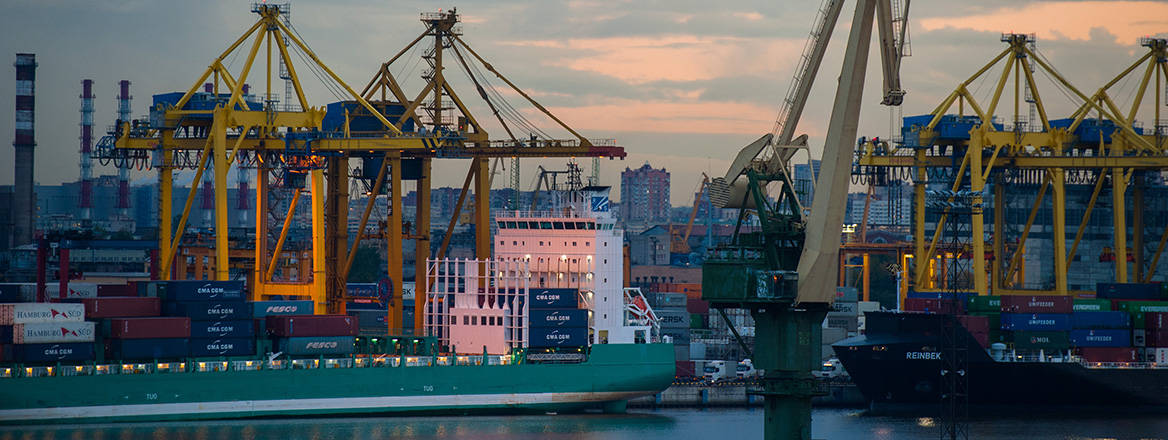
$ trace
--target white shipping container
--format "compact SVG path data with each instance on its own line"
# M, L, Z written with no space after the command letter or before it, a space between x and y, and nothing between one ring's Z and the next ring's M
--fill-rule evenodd
M87 298L97 298L97 283L75 282L69 282L66 299ZM60 298L60 285L56 282L46 284L46 295L50 298Z
M62 322L79 322L84 320L84 305L76 303L18 303L16 304L0 304L0 325L7 325L27 323Z
M862 314L862 313L872 311L880 311L880 303L875 301L862 301L858 303L858 312Z
M1168 348L1161 347L1159 348L1155 348L1155 363L1162 365L1168 365Z
M39 323L17 324L13 325L13 343L17 344L38 343L89 342L94 341L95 327L94 322L83 321L81 322Z

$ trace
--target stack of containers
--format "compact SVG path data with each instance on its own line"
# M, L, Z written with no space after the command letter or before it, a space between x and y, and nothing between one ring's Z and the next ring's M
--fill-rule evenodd
M906 296L902 309L911 312L923 312L943 314L961 314L965 312L964 308L967 296L963 294L955 296L951 293L931 292L921 292L911 291Z
M11 361L25 363L52 363L64 361L84 361L93 360L95 356L94 343L95 328L93 322L83 321L84 309L81 304L55 303L9 303L0 305L0 361Z
M271 339L267 337L268 333L266 324L268 316L312 315L314 311L314 302L307 300L270 300L250 302L251 314L255 335L257 335L255 353L269 353L274 351L274 346Z
M100 297L83 299L81 303L84 307L86 319L95 321L97 327L96 342L98 361L105 361L108 353L106 340L110 335L112 328L108 320L112 318L157 317L161 314L161 304L159 298L153 297Z
M1012 342L1015 349L1030 350L1059 351L1069 349L1070 345L1069 333L1071 329L1071 318L1073 310L1073 299L1068 296L1026 296L1010 295L1000 297L1001 310L1000 319L1002 330L1010 333L1004 333L1003 337Z
M1145 359L1149 362L1153 362L1157 364L1164 365L1168 364L1168 312L1145 312L1146 338Z
M990 339L990 321L988 316L964 315L957 315L959 321L983 348L988 348Z
M970 296L966 305L966 316L985 319L987 328L985 341L986 345L998 342L1004 342L1001 327L1001 296L984 295L986 296ZM974 329L967 327L972 334ZM962 318L964 322L971 318Z
M189 318L189 357L249 356L254 355L256 347L254 342L255 326L252 320L252 308L245 302L244 283L240 281L168 281L163 289L159 286L158 296L162 298L162 306L166 316Z
M127 361L140 360L167 360L185 358L189 352L189 339L191 332L191 319L184 317L135 317L133 318L114 318L103 321L103 333L107 338L105 346L105 355L107 359Z
M683 293L670 292L666 293L656 293L649 301L658 320L660 335L669 337L674 345L675 355L675 361L690 361L690 345L692 338L690 330L692 326L693 317L689 312L689 298ZM707 317L708 315L708 303L707 305Z
M579 309L579 293L577 289L530 289L528 293L528 348L559 348L588 346L588 331L589 321L588 310Z
M833 304L833 309L829 311L825 319L825 326L828 328L836 328L843 329L847 335L856 335L859 330L859 320L858 307L859 293L857 288L853 287L836 287L836 299Z
M347 315L268 315L265 324L268 334L273 336L274 351L283 353L290 356L328 356L352 354L355 350L355 338L360 330L357 318Z

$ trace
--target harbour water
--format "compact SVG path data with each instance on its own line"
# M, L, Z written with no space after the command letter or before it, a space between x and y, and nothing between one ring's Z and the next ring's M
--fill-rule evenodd
M80 439L253 440L326 440L403 438L426 439L533 439L608 440L753 439L762 437L762 409L674 409L658 410L638 409L622 415L585 414L568 415L434 417L265 419L261 420L20 427L0 427L0 440ZM1168 439L1168 417L1109 417L1042 418L1018 417L972 420L969 425L970 438L982 439L1071 440L1115 439ZM813 414L813 437L826 439L935 439L939 437L937 421L929 418L867 416L861 410L816 408Z

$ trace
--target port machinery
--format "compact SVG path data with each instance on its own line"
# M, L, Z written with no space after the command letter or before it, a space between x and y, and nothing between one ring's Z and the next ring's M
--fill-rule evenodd
M950 291L935 276L939 258L970 258L974 280L966 291L979 295L993 294L1062 295L1082 293L1068 288L1068 264L1074 260L1104 187L1110 185L1116 282L1151 282L1168 238L1168 229L1162 232L1153 252L1148 255L1145 237L1144 175L1168 169L1168 123L1163 119L1164 95L1168 81L1168 39L1147 37L1138 40L1145 52L1090 96L1073 86L1035 47L1033 35L1011 33L1000 36L1006 47L949 94L930 114L905 118L900 141L869 139L858 142L854 172L869 179L876 177L911 179L913 184L913 267L908 273L915 291ZM1024 248L1040 209L1051 209L1052 237L1067 237L1067 184L1087 183L1094 186L1068 250L1067 240L1053 240L1053 284L1043 289L1022 288ZM971 206L968 246L954 255L938 252L949 213L946 202L968 197ZM1009 194L1005 184L1022 180L1039 188L1020 234L1008 238L1003 216ZM1052 119L1035 78L1047 78L1076 108L1067 118ZM994 81L989 102L980 102L970 88L978 81ZM1123 85L1135 86L1124 109L1116 101ZM933 234L926 234L926 211L938 214ZM1128 194L1133 204L1129 251L1126 202ZM999 110L1012 111L1012 127L998 122ZM985 207L992 207L992 227L987 238ZM1143 127L1139 121L1153 120L1153 127ZM1001 72L995 77L991 72L996 66ZM1051 203L1043 202L1049 191ZM1028 117L1025 106L1032 108ZM929 198L941 199L931 204Z
M194 181L176 223L170 203L160 203L158 279L171 279L175 256L181 244L198 183L209 172L214 193L213 279L224 280L230 277L228 223L227 172L232 166L255 171L255 243L249 283L252 300L281 295L312 298L319 313L343 313L346 299L345 279L365 231L376 197L386 194L389 210L383 235L389 260L387 270L391 284L387 322L391 332L420 328L424 301L416 301L415 323L400 323L403 274L402 242L415 239L419 249L429 249L431 163L433 159L469 159L471 163L459 200L460 208L473 182L476 255L485 259L490 253L489 166L490 158L556 157L625 158L625 151L611 140L589 140L567 126L498 71L460 37L459 15L455 9L420 15L426 30L380 68L360 94L321 61L291 23L288 4L258 3L250 9L260 18L211 62L186 92L156 95L148 120L119 121L113 132L99 143L99 156L138 163L149 161L159 174L159 200L172 201L175 170L194 169ZM274 281L275 255L281 255L302 189L307 185L311 201L311 276L295 281ZM508 132L508 140L492 140L445 77L447 51L454 54L454 65L465 72ZM474 62L481 65L576 138L554 140L502 100ZM433 43L422 55L431 67L423 75L427 85L411 101L388 68L410 48L428 38ZM351 246L348 225L349 159L361 159L368 200ZM288 211L273 249L268 246L268 200L278 185L293 189ZM342 100L319 108L311 105L300 80L309 71ZM402 180L417 181L418 197L415 221L406 223L402 203ZM262 67L262 95L249 94L247 82ZM272 93L275 73L285 84L285 106ZM504 120L532 129L529 137L517 138ZM233 74L224 62L243 59L241 70ZM416 288L425 291L425 276L418 276ZM416 258L422 274L427 255ZM438 254L443 255L450 233Z

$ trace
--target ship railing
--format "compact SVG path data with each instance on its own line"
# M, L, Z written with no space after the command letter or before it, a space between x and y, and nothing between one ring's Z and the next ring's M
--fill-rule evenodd
M225 361L200 361L195 363L194 367L194 371L199 372L224 372L229 370L229 362Z
M264 363L260 361L250 360L242 360L240 361L231 361L231 369L235 371L253 371L260 370Z
M14 369L10 367L2 367L4 368L0 368L0 378L9 378L13 377L14 371Z
M434 364L434 360L432 357L424 356L410 356L405 358L405 366L408 367L431 366Z
M64 366L59 369L60 376L85 376L93 374L93 366L87 365L79 365L77 366Z
M1097 369L1168 369L1168 364L1160 364L1152 362L1091 362L1080 359L1080 364L1086 368Z

